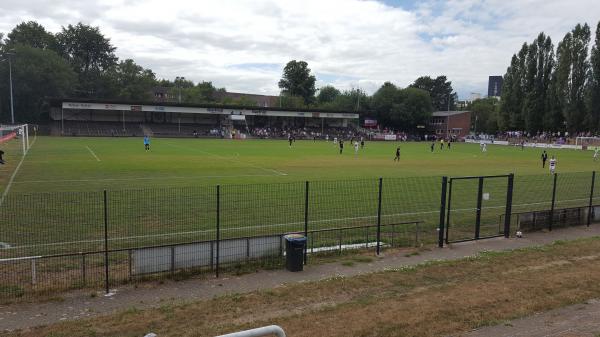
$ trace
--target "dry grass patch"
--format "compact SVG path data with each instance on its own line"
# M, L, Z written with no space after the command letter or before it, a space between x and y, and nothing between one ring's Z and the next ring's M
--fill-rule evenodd
M477 256L455 261L425 263L419 266L402 268L349 278L335 277L324 281L292 285L242 295L235 294L189 304L140 311L133 309L115 315L59 324L10 334L10 336L139 336L152 330L160 336L209 336L263 325L276 324L283 326L289 336L432 336L452 334L555 308L600 296L600 259L592 258L600 248L600 237L569 242L558 242L552 245L503 253L484 253Z

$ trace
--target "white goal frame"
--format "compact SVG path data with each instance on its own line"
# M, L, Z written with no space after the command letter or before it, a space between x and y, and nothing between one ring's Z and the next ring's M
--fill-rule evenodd
M22 155L25 156L31 147L31 143L29 137L29 132L30 132L28 124L14 125L0 125L0 144L1 144L12 139L20 139L21 141Z

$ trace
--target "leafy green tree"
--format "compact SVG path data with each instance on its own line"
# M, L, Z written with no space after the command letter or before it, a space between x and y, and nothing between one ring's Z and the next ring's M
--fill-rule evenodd
M152 100L152 89L156 84L155 74L150 70L137 65L132 59L128 59L120 62L109 72L113 82L113 86L117 91L110 94L114 97L131 100Z
M316 90L315 85L316 79L314 75L311 75L311 71L308 67L307 62L293 60L288 62L284 68L282 77L278 84L279 88L282 89L282 94L289 96L295 96L302 97L306 105L314 103Z
M327 103L333 102L337 96L339 96L341 93L338 89L330 85L327 85L320 88L319 87L319 92L317 96L317 102L322 105L322 104Z
M584 97L588 73L590 64L587 58L590 38L590 30L587 24L582 25L578 24L571 32L567 33L558 46L557 53L557 66L555 71L557 96L559 94L559 105L566 124L566 128L571 132L589 129L589 126L584 125L584 120L589 119L586 115L585 97Z
M106 72L116 65L117 59L114 53L116 48L112 46L109 39L104 37L98 27L94 27L80 23L76 25L69 25L56 35L59 50L61 55L69 61L75 71L78 75L79 83L77 91L78 95L92 97L106 97L110 95L110 91L106 89L110 78Z
M352 111L364 111L369 110L370 102L370 97L361 89L357 88L357 89L346 90L335 97L335 99L331 102L322 104L321 107L326 109L349 112Z
M399 88L390 82L386 82L372 95L372 107L376 114L379 124L384 125L388 125L392 123L392 116L396 111L397 105L400 103L401 99L399 92Z
M524 99L522 109L522 116L525 123L524 127L528 131L534 133L538 131L542 131L544 127L553 129L554 125L547 123L544 126L544 116L548 108L548 101L547 96L551 80L552 71L554 66L554 47L550 38L541 32L532 44L528 46L525 69L525 79L523 88L524 92Z
M13 92L15 115L15 120L19 122L38 122L47 120L47 116L43 114L43 104L46 97L60 97L69 95L75 87L77 78L75 73L67 62L52 50L35 48L23 45L15 45L12 60ZM10 117L9 100L9 81L0 81L0 94L2 105L0 120L8 121ZM8 62L0 62L0 78L8 79Z
M7 35L6 44L8 48L13 48L19 44L26 45L35 48L57 50L57 42L55 36L38 23L34 21L29 21L27 22L23 22L14 27L12 31Z
M401 89L389 82L385 82L373 95L370 109L374 110L379 123L388 126L407 131L414 130L417 125L425 125L432 113L433 107L429 92L425 90L412 87Z
M213 86L212 82L202 82L188 87L189 83L184 82L180 83L183 85L183 89L181 89L182 95L182 102L187 103L197 104L208 103L213 103L216 101L215 94L218 90ZM231 104L248 105L256 105L256 102L244 98L244 99L236 101L232 101Z
M468 108L471 112L471 123L473 126L473 131L478 134L481 133L492 134L497 132L499 128L499 124L498 120L499 116L499 109L500 105L497 99L489 97L491 98L478 99L469 104Z
M400 90L400 100L401 102L392 116L392 121L398 129L407 131L415 130L418 125L425 125L431 116L433 111L433 107L430 95L427 91L417 88L409 87L404 89Z
M600 22L599 22L596 29L595 38L595 44L591 51L590 62L590 76L588 90L588 109L589 113L588 124L595 130L600 130Z
M439 76L434 79L428 76L422 76L415 80L414 83L409 86L411 87L418 88L429 92L434 109L440 111L453 110L456 108L457 94L453 92L452 82L447 80L446 76Z

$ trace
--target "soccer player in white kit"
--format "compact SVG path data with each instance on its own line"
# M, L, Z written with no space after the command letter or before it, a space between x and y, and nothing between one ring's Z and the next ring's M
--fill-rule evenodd
M598 159L600 148L596 147L594 153L593 157L594 161L597 161Z
M358 154L359 148L359 143L360 142L356 141L354 143L355 154Z
M549 162L550 173L553 174L555 173L556 165L556 160L554 156L552 156Z
M482 152L487 152L487 145L486 143L482 143Z

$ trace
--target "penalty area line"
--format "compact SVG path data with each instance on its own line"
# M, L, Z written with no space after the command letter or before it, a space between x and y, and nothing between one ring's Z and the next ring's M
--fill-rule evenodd
M30 145L29 148L21 158L18 164L10 178L8 183L5 189L0 197L0 206L2 205L5 199L8 194L16 176L27 155L29 151L33 146L37 138L34 138L34 139Z
M85 146L86 148L90 153L96 160L96 161L100 162L101 161L91 148L89 146Z

